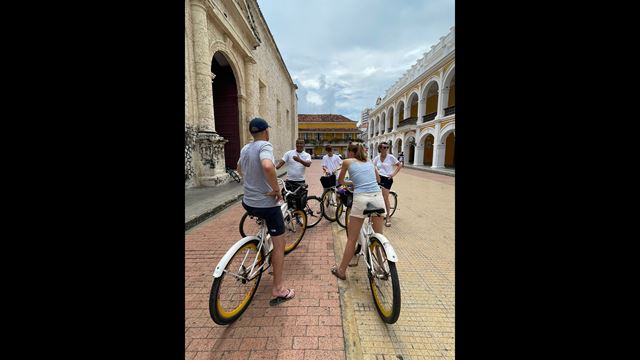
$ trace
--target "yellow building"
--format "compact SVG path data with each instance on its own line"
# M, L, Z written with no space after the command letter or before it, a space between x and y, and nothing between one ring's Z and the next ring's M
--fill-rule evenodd
M348 144L352 141L362 141L358 136L360 132L357 127L357 122L349 119L344 116L335 114L298 114L298 138L305 139L305 151L310 154L315 158L320 157L326 153L325 146L330 144L333 148L335 154L341 154L345 156Z

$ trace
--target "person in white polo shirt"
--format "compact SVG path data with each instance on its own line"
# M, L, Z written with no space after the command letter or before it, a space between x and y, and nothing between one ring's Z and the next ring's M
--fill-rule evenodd
M304 151L305 144L304 139L298 139L296 142L296 148L285 153L281 160L276 164L276 169L280 169L283 165L287 164L287 188L293 191L299 186L305 183L305 171L306 167L310 167L312 162L310 154Z
M326 145L325 150L327 151L327 155L324 155L322 159L322 167L325 175L333 175L336 171L340 169L342 164L342 159L338 156L333 154L333 150L331 145Z

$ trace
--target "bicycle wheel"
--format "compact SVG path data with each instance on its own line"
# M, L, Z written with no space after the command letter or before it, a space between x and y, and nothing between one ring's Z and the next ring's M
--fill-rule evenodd
M284 220L285 224L285 233L283 234L285 243L285 255L289 253L295 249L298 245L302 239L306 230L307 226L307 217L304 211L300 210L296 210L291 212L286 215Z
M322 211L321 200L316 196L309 196L307 199L307 203L305 207L305 212L307 216L307 228L311 228L320 222L323 216Z
M215 323L221 325L226 325L236 320L248 307L258 287L261 277L262 272L258 270L256 275L249 278L252 265L257 256L258 265L263 261L262 253L258 252L259 240L254 240L247 243L239 249L235 253L227 264L222 274L219 278L215 278L210 292L209 307L210 316Z
M336 217L336 221L342 228L346 228L346 216L347 210L346 205L342 204L337 208Z
M370 237L369 251L367 251L367 258L371 268L368 273L371 291L377 311L385 323L392 324L397 321L400 313L401 303L401 299L399 281L395 263L388 261L385 250L380 240L374 236Z
M243 215L239 224L239 231L241 236L244 237L252 235L257 235L259 231L260 227L258 222L258 218L250 216L246 211L244 215Z
M389 196L389 217L392 217L394 214L397 208L397 193L390 191Z
M336 193L335 188L331 188L326 190L323 194L322 199L322 207L323 215L328 221L332 222L336 221L336 214L339 203L341 203L340 198Z

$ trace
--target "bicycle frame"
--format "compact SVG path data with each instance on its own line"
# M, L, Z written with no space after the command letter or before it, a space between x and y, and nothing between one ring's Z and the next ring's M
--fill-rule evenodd
M222 274L228 263L237 250L246 244L254 240L258 240L259 242L256 256L250 268L249 275L246 280L251 280L261 272L265 271L270 265L270 263L269 259L272 248L270 236L268 233L266 225L263 219L260 228L258 235L247 236L238 241L229 249L218 263L214 271L213 276L215 278L219 278ZM258 263L258 254L262 253L264 260L258 269L255 268ZM265 243L269 248L268 252L264 250ZM239 278L243 278L234 273L229 274ZM262 269L266 264L269 264L266 268Z
M218 263L214 271L213 276L215 278L219 278L222 274L228 263L237 250L249 242L257 239L259 242L257 253L250 270L247 280L251 279L259 273L257 271L263 272L270 266L269 256L273 247L271 242L271 238L263 219L261 219L260 228L258 234L244 237L237 242L229 249ZM294 195L301 187L292 192L287 189L282 179L278 179L279 184L282 184L285 191L285 199L291 195ZM285 201L280 205L283 217L286 217L287 213L290 212L287 201ZM258 254L262 253L264 260L260 268L256 269L255 268L258 262ZM268 251L264 251L265 243L269 246ZM295 222L291 221L292 226L296 226ZM234 276L239 277L237 274L230 273ZM269 264L266 268L263 268L265 264Z
M369 247L369 240L373 235L380 240L387 255L387 260L396 263L398 259L395 251L389 240L382 234L374 232L371 222L371 217L376 215L370 215L365 221L363 225L360 230L358 241L361 245L360 253L356 255L365 255L364 251L367 250L369 257L365 257L365 262L370 272L372 269L372 265L366 260L372 258Z

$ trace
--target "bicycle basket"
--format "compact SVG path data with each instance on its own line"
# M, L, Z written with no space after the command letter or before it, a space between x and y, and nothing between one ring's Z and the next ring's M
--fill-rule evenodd
M297 191L296 195L289 195L287 199L287 203L289 208L291 208L303 210L306 205L307 201L308 189L301 189L297 190L301 185L296 183L288 182L287 180L286 184L289 191ZM285 197L284 188L282 192Z
M323 176L320 178L323 188L329 188L335 186L336 186L336 176L337 175L333 174L328 176Z
M339 188L336 192L340 195L342 203L346 206L346 207L351 208L353 200L353 192L346 188Z

